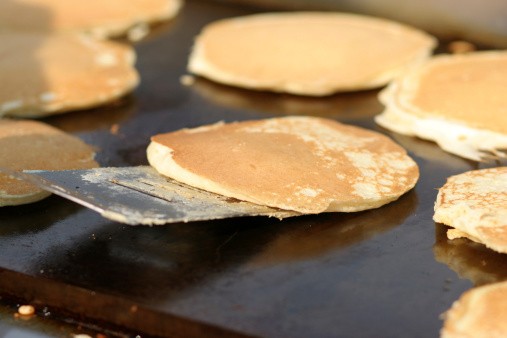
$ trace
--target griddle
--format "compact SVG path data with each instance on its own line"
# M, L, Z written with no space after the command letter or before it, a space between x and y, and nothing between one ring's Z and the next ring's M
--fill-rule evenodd
M55 196L34 204L0 208L0 296L18 299L97 327L117 327L142 336L200 337L437 337L442 324L441 315L466 290L473 286L506 279L507 258L466 240L447 241L445 227L432 221L433 205L438 190L448 176L469 170L499 165L503 163L475 163L443 152L435 144L391 133L375 125L372 117L382 111L376 90L336 95L324 98L308 98L235 89L198 78L192 87L180 84L194 37L206 23L216 19L258 12L259 9L188 0L181 14L172 22L159 26L145 39L135 44L142 81L140 87L130 96L111 106L52 117L43 120L80 137L96 148L101 166L124 166L147 165L145 150L151 135L221 121L232 121L292 115L315 115L365 127L388 135L405 147L420 166L421 178L415 189L395 202L378 209L355 213L335 213L291 218L282 221L265 217L250 217L149 227L133 227L106 220L88 209Z

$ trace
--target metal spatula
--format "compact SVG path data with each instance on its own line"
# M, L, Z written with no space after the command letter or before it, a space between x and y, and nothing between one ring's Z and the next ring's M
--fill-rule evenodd
M0 170L12 176L26 180L44 189L85 206L99 213L104 217L115 221L133 225L139 224L148 225L218 219L245 216L255 216L262 215L283 218L297 215L299 213L272 208L230 198L191 187L165 177L159 174L152 168L148 166L139 166L135 167L109 168L99 168L86 170L36 171L12 172L4 169Z

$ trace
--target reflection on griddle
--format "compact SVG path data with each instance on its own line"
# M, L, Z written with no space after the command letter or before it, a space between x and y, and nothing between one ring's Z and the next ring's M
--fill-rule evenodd
M281 115L308 115L332 118L337 117L349 119L370 118L381 111L382 106L377 99L378 90L371 90L360 92L343 93L325 97L309 97L265 92L243 89L227 86L212 82L202 78L196 78L192 86L197 92L201 96L217 105L223 106L228 108L249 110L261 113L265 113Z
M283 223L278 220L263 218L242 218L221 221L175 224L157 227L136 227L124 226L113 223L99 231L69 240L68 245L54 247L47 252L44 258L33 264L35 268L45 271L45 276L54 279L61 280L100 292L122 296L132 300L160 302L180 295L187 289L239 264L259 250L267 242L283 227Z
M110 227L104 226L101 231L82 238L74 238L65 246L54 247L48 251L43 259L34 265L45 272L46 277L63 280L101 292L119 295L136 300L167 301L182 294L185 290L235 270L242 265L267 265L279 262L311 259L332 251L336 251L366 240L395 227L403 222L406 217L412 213L417 203L416 193L411 192L398 201L378 209L356 213L336 213L290 218L283 221L261 217L240 218L219 221L178 224L150 228L122 226L112 223Z
M292 227L286 232L281 233L268 244L262 252L251 259L250 264L255 266L264 265L273 265L290 261L304 260L321 256L333 251L346 248L367 240L392 229L401 224L414 211L417 204L417 194L412 191L396 201L377 209L354 213L335 213L325 214L318 218L305 217L295 218L291 220Z
M69 133L88 132L103 129L109 129L114 125L118 124L131 118L136 109L136 104L134 96L127 96L103 106L91 109L76 111L64 114L54 115L47 118L43 121Z
M464 238L460 238L452 240L448 239L446 233L449 228L441 224L435 224L435 231L436 240L433 249L436 260L448 266L458 274L462 278L470 279L476 286L507 280L507 255L498 253L489 249L483 245Z
M35 233L46 229L55 223L65 219L76 213L84 208L77 204L59 197L53 195L43 200L31 204L15 206L5 207L0 208L0 242L2 237L14 236L27 233Z
M140 35L143 37L140 39L129 39L129 36L119 37L114 38L114 40L125 43L133 44L134 46L138 43L146 43L151 41L155 41L161 37L165 35L170 33L175 27L177 22L181 20L181 13L170 19L171 20L167 20L151 23L149 25L147 35Z

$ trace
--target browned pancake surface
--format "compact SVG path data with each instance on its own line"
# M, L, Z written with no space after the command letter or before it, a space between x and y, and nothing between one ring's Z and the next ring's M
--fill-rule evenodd
M450 177L445 184L439 191L435 205L434 220L450 226L456 229L448 231L451 238L464 237L484 244L488 247L498 252L507 253L507 166L471 171Z
M287 92L305 95L326 95L334 92L377 87L385 84L403 68L426 57L431 51L435 43L433 38L421 32L406 26L385 20L343 13L295 12L297 13L273 13L249 16L223 20L208 25L197 38L189 63L189 71L219 82L250 88Z
M2 58L0 65L0 73L4 82L10 85L0 87L0 115L28 117L36 117L78 109L89 108L114 100L132 90L139 81L138 75L133 66L135 55L131 46L105 41L98 41L83 36L58 34L52 35L29 33L5 33L0 33L0 54Z
M98 163L93 160L94 150L79 139L50 126L40 122L26 120L22 121L6 120L0 120L0 162L0 166L16 171L29 170L50 170L81 169L97 167ZM32 184L12 178L4 174L0 174L0 205L11 205L22 204L39 195L43 197L47 195Z
M314 213L326 211L356 211L380 206L397 198L415 185L418 177L418 168L402 148L383 135L357 127L345 125L331 120L308 117L289 117L227 124L190 129L154 136L148 151L148 158L153 166L162 173L188 184L225 195L259 204L307 213ZM197 179L179 176L164 162L168 159L174 161L175 166L196 175ZM160 157L154 149L171 152ZM213 188L205 182L212 182Z
M463 294L458 301L455 302L452 307L446 314L446 319L441 334L441 338L502 338L507 336L507 322L505 319L507 316L507 282L501 282L472 289Z
M416 88L414 92L410 92L407 80L408 98L411 105L416 108L418 112L428 116L435 116L465 124L472 127L485 129L507 134L507 96L505 92L507 85L507 52L477 52L468 54L437 57L417 73L418 77L413 77L411 86Z
M79 1L57 0L8 0L0 2L0 28L4 30L41 32L42 31L88 32L101 37L122 34L137 24L144 24L169 18L177 13L182 4L182 0L93 0Z

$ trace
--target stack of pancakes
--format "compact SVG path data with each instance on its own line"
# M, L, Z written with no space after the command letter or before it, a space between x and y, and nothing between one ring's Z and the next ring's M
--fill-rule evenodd
M456 155L476 161L489 157L506 156L499 150L507 148L507 122L506 115L507 97L504 92L507 85L507 52L499 51L482 51L456 55L444 55L436 56L405 73L390 84L380 95L380 99L386 108L382 114L376 117L376 121L386 128L399 133L416 136L434 141L443 149Z

